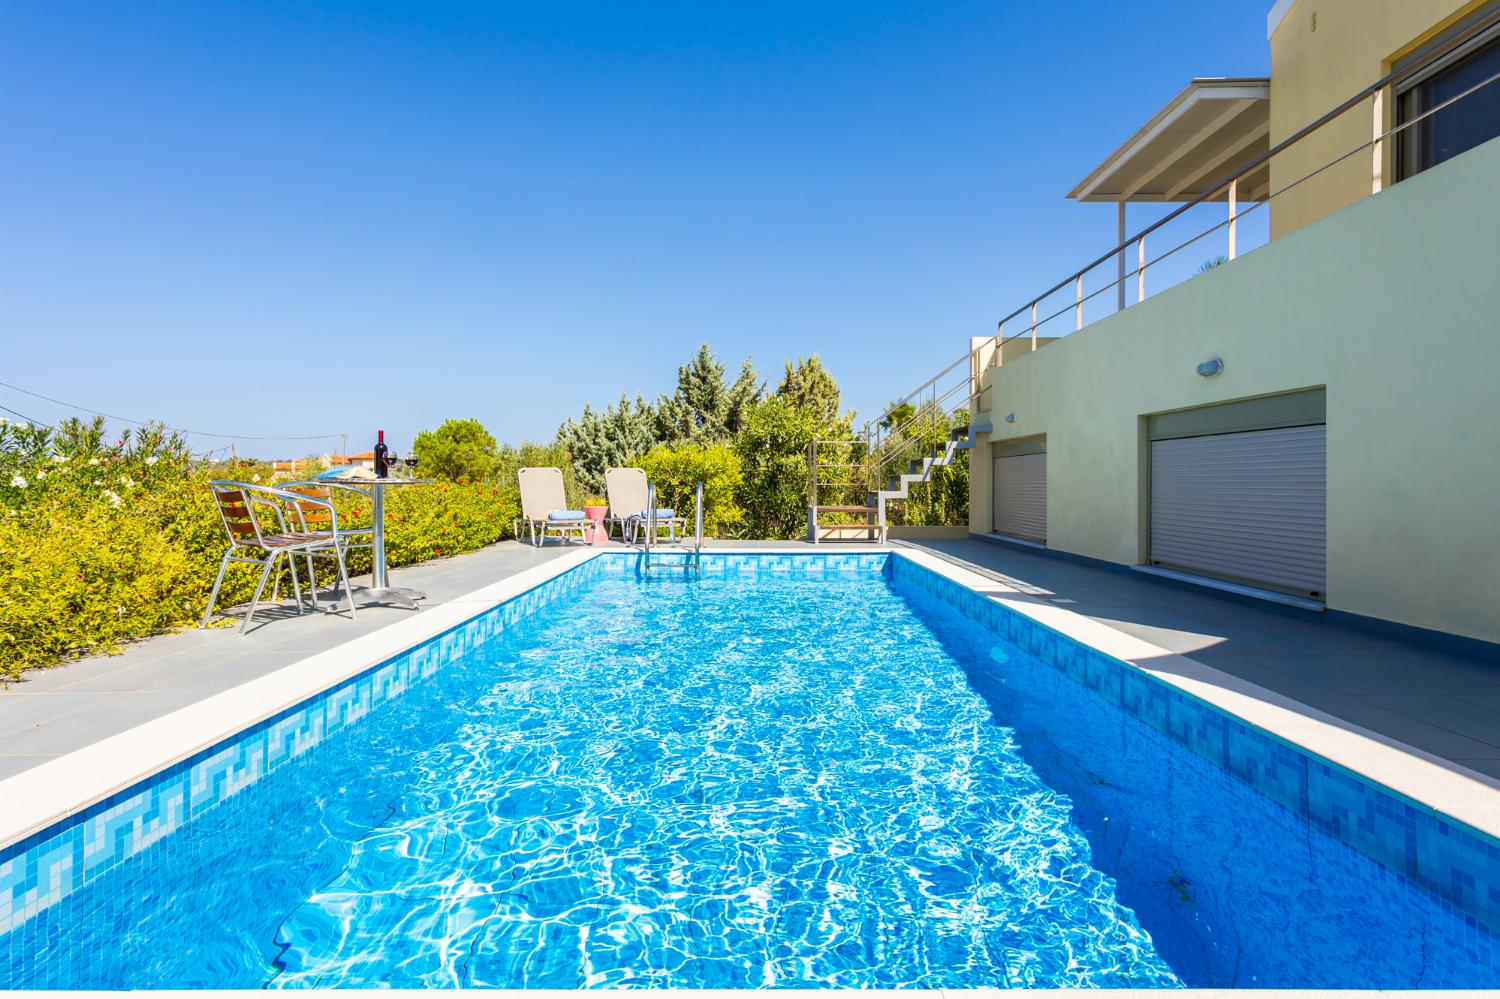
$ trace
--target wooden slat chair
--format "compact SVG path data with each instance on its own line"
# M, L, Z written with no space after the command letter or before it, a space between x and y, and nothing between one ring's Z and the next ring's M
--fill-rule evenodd
M279 556L286 555L286 566L290 571L299 616L303 610L300 584L293 563L294 555L329 556L336 558L344 594L350 594L350 588L333 504L325 500L302 496L285 490L230 481L214 480L210 487L230 541L220 566L201 625L209 624L224 576L231 561L263 566L259 581L240 628L242 634L246 631ZM329 513L329 529L325 531L289 530L283 511L288 503L323 505ZM273 518L276 530L270 532L264 528L262 518ZM351 619L356 616L352 596L349 608Z
M373 527L351 528L338 528L333 505L334 487L328 483L312 482L285 483L281 488L299 498L287 500L285 506L289 525L299 533L324 534L337 539L342 552L346 554L353 548L373 548ZM314 553L308 553L304 557L308 572L310 596L315 609L319 607L316 592L316 578L313 566ZM368 491L351 486L339 486L347 491L357 493L368 501L372 498Z

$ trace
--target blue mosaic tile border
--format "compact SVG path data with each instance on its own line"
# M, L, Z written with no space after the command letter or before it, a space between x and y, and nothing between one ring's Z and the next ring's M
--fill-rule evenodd
M1426 889L1463 915L1467 921L1500 932L1500 841L1228 714L1121 661L1108 656L911 561L892 559L892 580L915 585L1098 694L1123 711L1224 770L1392 872Z
M189 821L349 727L489 639L553 601L573 595L601 577L638 574L640 557L630 553L604 553L320 694L68 819L0 850L0 934L5 933L118 864L169 835ZM795 572L817 577L885 571L887 553L836 553L825 555L746 554L704 554L703 576L744 576ZM670 568L663 563L652 575Z
M704 553L702 557L702 576L707 577L735 577L795 574L812 577L878 573L884 572L892 557L886 552L781 553L759 553L748 551L743 553ZM641 575L644 557L636 553L612 553L593 561L605 563L601 571L617 575ZM685 559L680 551L668 550L653 553L651 571L654 576L686 571Z

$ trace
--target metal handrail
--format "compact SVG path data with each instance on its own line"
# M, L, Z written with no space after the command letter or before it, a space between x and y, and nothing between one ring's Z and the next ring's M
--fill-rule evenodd
M647 493L646 530L645 541L643 542L645 565L646 571L649 572L651 547L655 539L657 529L656 522L656 488L654 482L648 482Z
M1007 336L996 335L970 351L981 349L993 341L1002 344L1025 335L1050 321L1142 274L1147 270L1197 242L1242 219L1284 194L1319 176L1351 158L1415 126L1482 89L1500 81L1499 72L1411 118L1379 133L1280 188L1268 193L1265 199L1237 212L1233 219L1225 219L1180 242L1165 252L1144 262L1135 269L1098 288L1087 295L1070 302L1062 308ZM1093 266L1112 259L1108 256ZM1160 220L1164 224L1176 215ZM1061 288L1054 288L1051 295Z
M698 481L695 487L695 529L694 562L695 570L701 574L702 568L701 560L704 534L703 529L703 504L704 482Z
M1023 335L1034 335L1037 328L1129 280L1141 278L1146 269L1229 224L1227 220L1199 234L1150 261L1141 260L1133 270L1085 296L1081 295L1063 308L1041 319L1034 317L1018 331L1005 336L1004 326L1029 312L1051 296L1071 286L1077 286L1088 273L1137 246L1138 257L1143 256L1144 239L1194 208L1207 202L1237 182L1388 87L1424 72L1459 48L1500 24L1500 10L1493 11L1458 31L1418 59L1387 74L1244 165L1232 171L1210 187L1083 266L1004 317L996 325L997 332L971 348L923 384L866 424L867 431L961 365L972 360L977 351L1003 344ZM1285 187L1266 196L1267 202L1355 155L1411 127L1497 80L1493 76L1414 118L1377 135ZM1262 202L1235 214L1236 221L1261 206Z
M648 482L647 493L647 508L645 515L646 538L643 544L643 572L649 574L651 566L651 556L658 528L657 511L657 491L654 482ZM701 556L704 540L703 512L704 498L704 483L700 480L695 485L695 514L694 537L692 549L692 564L695 570L701 574ZM674 547L681 551L685 541L674 542Z

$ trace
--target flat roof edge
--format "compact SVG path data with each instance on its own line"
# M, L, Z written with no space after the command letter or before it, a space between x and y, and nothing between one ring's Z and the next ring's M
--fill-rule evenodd
M1277 0L1267 16L1267 39L1269 42L1295 4L1297 0Z
M1159 130L1169 125L1196 100L1206 93L1214 91L1254 91L1237 95L1242 98L1269 100L1270 77L1197 77L1192 80L1123 143L1098 164L1067 193L1066 198L1081 201L1109 171L1156 136Z

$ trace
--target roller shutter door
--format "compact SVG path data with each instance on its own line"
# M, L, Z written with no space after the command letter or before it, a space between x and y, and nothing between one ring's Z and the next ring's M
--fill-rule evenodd
M1312 425L1152 441L1151 446L1150 497L1151 560L1153 564L1321 598L1326 590L1326 426Z
M993 530L999 534L1041 542L1046 540L1046 453L1033 453L993 458Z

